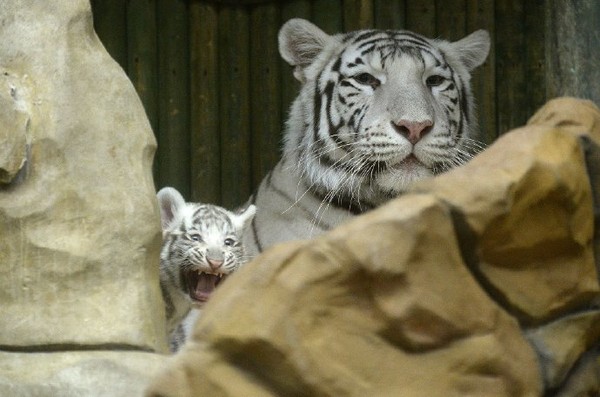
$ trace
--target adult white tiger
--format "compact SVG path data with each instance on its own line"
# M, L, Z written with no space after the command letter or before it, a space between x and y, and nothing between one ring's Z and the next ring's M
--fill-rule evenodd
M283 58L294 67L294 75L302 84L301 92L293 104L286 127L283 158L265 178L250 201L259 208L251 230L244 238L248 252L256 253L278 242L311 237L336 226L353 216L377 206L405 191L414 181L437 174L464 162L470 157L469 136L477 126L470 84L470 72L485 61L491 44L487 31L477 31L457 42L429 39L408 31L365 30L330 36L311 23L301 19L293 19L284 24L279 33L279 49Z

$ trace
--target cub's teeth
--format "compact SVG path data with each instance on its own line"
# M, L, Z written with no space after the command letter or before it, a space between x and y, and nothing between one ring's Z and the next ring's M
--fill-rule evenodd
M201 276L202 274L211 275L217 276L218 278L222 278L226 275L222 273L209 272L201 270L197 270L198 275Z

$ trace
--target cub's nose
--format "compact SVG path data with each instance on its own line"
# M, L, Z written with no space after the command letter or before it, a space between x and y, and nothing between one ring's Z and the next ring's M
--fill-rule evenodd
M433 122L430 120L420 121L418 122L402 119L397 122L392 122L392 125L396 131L405 137L410 143L414 145L426 134L432 130L433 126Z
M209 265L212 270L216 270L222 266L223 264L223 260L219 259L215 259L207 258L207 261Z

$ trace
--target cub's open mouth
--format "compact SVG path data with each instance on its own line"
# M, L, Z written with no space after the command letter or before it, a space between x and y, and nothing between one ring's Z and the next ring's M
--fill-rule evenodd
M226 274L218 273L209 273L198 270L190 270L182 273L182 275L187 285L190 298L196 302L203 303L207 301L214 290L227 276Z

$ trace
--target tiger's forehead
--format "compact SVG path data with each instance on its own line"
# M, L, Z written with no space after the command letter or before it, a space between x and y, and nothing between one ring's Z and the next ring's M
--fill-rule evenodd
M340 57L345 67L353 67L361 63L372 63L376 60L384 67L389 63L401 57L410 57L422 63L431 63L438 67L446 64L444 55L434 42L420 35L407 31L377 30L366 30L348 34L344 37L343 41L345 45Z

